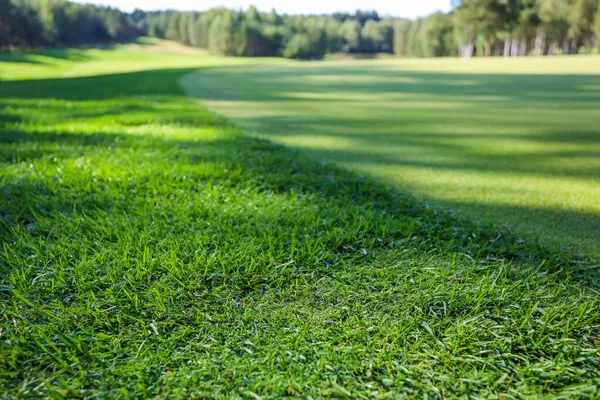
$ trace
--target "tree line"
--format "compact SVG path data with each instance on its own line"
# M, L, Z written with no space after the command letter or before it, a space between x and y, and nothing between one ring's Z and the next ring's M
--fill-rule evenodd
M88 4L80 4L62 0L0 0L0 48L17 49L45 47L60 47L79 46L88 44L121 42L131 40L143 34L132 22L130 15L124 13L117 9L108 7L100 7Z
M319 59L328 53L392 53L404 57L473 56L510 56L568 54L597 51L600 46L600 0L453 0L452 9L449 13L438 12L414 20L379 16L375 11L360 11L327 15L280 15L275 10L260 13L253 5L246 10L217 8L202 12L157 11L148 13L138 9L128 14L114 8L74 3L64 0L0 0L0 48L28 48L58 46L78 46L87 44L121 42L144 36L173 40L190 46L208 49L214 54L234 56L281 56L289 58Z
M457 4L453 12L454 36L458 54L467 57L474 55L485 56L499 55L508 56L522 56L530 54L542 55L547 54L576 54L582 52L591 52L594 48L600 46L600 15L599 0L464 0Z

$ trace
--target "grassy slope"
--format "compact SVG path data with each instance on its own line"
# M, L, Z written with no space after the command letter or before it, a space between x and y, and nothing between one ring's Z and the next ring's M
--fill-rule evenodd
M270 65L239 69L217 69L187 77L185 84L189 91L212 108L233 118L247 128L265 135L271 140L305 150L319 160L334 161L348 168L373 175L396 186L400 190L475 218L504 224L524 236L538 235L544 240L558 244L568 244L577 251L600 257L600 112L600 57L586 57L456 60L391 60Z
M147 38L142 38L138 42L126 45L119 45L112 49L68 49L46 50L22 54L14 54L0 53L0 80L36 80L46 78L68 78L154 70L159 69L181 69L188 68L192 69L231 65L235 66L279 61L275 59L248 59L217 57L212 57L201 51L196 51L173 42Z
M569 262L566 256L459 221L354 174L314 163L300 154L240 134L234 126L187 100L177 82L188 70L168 69L119 74L111 67L109 75L29 81L6 81L0 89L0 242L0 397L28 396L138 398L239 397L324 396L386 398L412 395L417 397L484 396L593 396L598 394L599 305L596 276L591 265Z

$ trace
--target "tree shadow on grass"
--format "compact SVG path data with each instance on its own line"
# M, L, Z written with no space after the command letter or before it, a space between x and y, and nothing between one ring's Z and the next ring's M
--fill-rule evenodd
M587 131L559 130L543 133L517 133L476 135L427 132L427 123L420 121L414 123L416 133L371 133L367 122L350 123L351 131L345 131L334 121L308 120L301 117L287 116L263 116L248 124L254 132L259 132L268 138L286 143L289 138L294 138L290 147L297 146L315 159L388 171L429 171L436 174L452 173L485 174L520 177L550 182L573 180L575 185L587 182L592 185L600 182L600 135ZM448 201L427 196L427 189L419 190L419 196L425 200L449 208L459 208L482 220L492 220L505 226L513 226L524 235L538 235L543 232L542 239L555 243L564 243L576 250L598 254L597 240L600 236L600 214L564 208L536 207L495 203L481 203ZM534 146L551 144L552 148L543 150L490 153L484 148L476 145L477 141L483 143L512 141ZM535 229L530 229L523 222L521 215L526 215L535 224ZM397 181L387 180L409 192L415 188ZM333 146L318 145L319 139L333 140ZM514 198L522 197L524 192L514 192Z
M429 123L417 120L408 122L417 133L404 132L394 135L393 127L387 127L388 132L383 132L374 125L376 132L370 132L369 121L360 121L349 123L350 129L345 130L339 126L338 121L309 120L305 118L292 116L262 116L256 118L256 123L251 122L246 125L267 137L282 139L289 137L327 138L342 139L351 148L321 148L308 146L307 150L320 160L343 161L389 166L405 166L450 171L470 171L531 174L536 176L581 178L595 181L600 179L600 163L592 163L600 158L600 135L594 132L584 131L557 131L531 134L508 132L504 134L491 134L477 135L473 134L426 132ZM512 153L492 154L468 142L495 141L514 141L537 144L570 145L583 146L578 149L567 149L539 151L521 151ZM592 161L588 166L569 169L559 165L555 166L549 165L540 166L539 163L558 158L580 160L588 159ZM440 157L436 160L427 157L405 158L389 152L390 148L405 153L418 152L424 155L435 153ZM255 118L247 118L253 122Z
M4 98L18 99L28 102L34 99L47 99L71 101L94 101L124 98L131 96L142 96L149 101L157 100L148 96L180 96L184 93L178 84L178 79L191 72L197 70L197 68L171 69L153 70L138 72L122 73L73 78L44 79L24 81L0 81L0 101Z
M347 65L341 67L283 68L274 73L272 68L252 68L242 72L232 69L197 73L185 78L191 88L190 93L237 120L242 126L263 136L302 150L319 160L366 166L391 171L428 171L439 175L450 173L486 174L505 177L518 176L551 182L572 180L594 186L600 178L600 136L594 123L595 111L600 105L600 75L539 75L447 73L393 70L388 67ZM536 207L538 233L549 232L547 239L568 238L571 245L577 245L578 238L586 238L585 251L599 253L594 238L600 237L600 216L589 212L550 208ZM506 205L464 203L462 210L477 208L476 214L501 220L506 214ZM513 215L533 215L529 206L511 208ZM242 77L245 82L252 82L246 90L239 89ZM421 192L419 196L429 201L436 201ZM400 186L404 190L411 190L409 185ZM284 102L285 108L274 103ZM228 80L221 80L225 73Z
M120 46L131 44L138 46L151 46L155 44L152 40L148 40L137 38L132 40L117 42L89 44L82 45L78 47L75 46L67 48L54 48L24 49L20 49L16 52L0 51L0 62L26 63L33 64L49 64L44 58L66 61L80 62L90 60L90 56L83 51L87 49L112 50ZM42 56L42 58L35 56Z
M582 74L573 75L563 74L559 75L461 73L429 72L391 69L384 66L371 66L356 67L347 65L339 67L305 68L280 68L274 73L273 69L247 68L243 70L233 67L211 70L205 76L197 73L193 80L207 80L203 84L206 90L198 93L197 97L207 100L257 101L276 102L289 100L314 102L331 100L327 95L342 92L346 97L335 97L335 101L365 103L365 98L360 96L355 98L354 94L372 95L371 102L385 102L386 98L400 95L418 99L420 95L427 100L432 100L429 96L434 96L439 99L451 98L456 106L460 108L460 103L455 103L457 98L465 102L469 101L481 104L490 103L500 104L507 101L516 102L527 106L543 103L546 108L575 109L596 109L600 98L600 75ZM237 97L235 90L222 90L228 84L236 84L237 76L261 89L249 91ZM211 80L220 80L230 75L235 78L226 84L222 82L211 86ZM314 95L302 98L296 95L300 90L305 95Z
M50 64L50 60L70 61L79 62L88 60L91 58L80 50L68 48L70 49L56 49L34 50L15 53L0 52L0 62L22 63L33 64Z
M133 151L150 156L158 150L172 149L173 163L192 178L216 188L236 188L240 190L256 190L268 197L273 195L312 199L308 204L326 204L329 209L343 210L349 215L360 215L371 222L358 231L351 219L338 219L335 223L346 235L335 243L322 243L337 256L327 260L334 264L336 257L355 254L357 243L371 251L407 246L440 251L445 254L469 254L478 260L501 259L526 266L547 260L546 268L556 271L561 270L595 286L596 277L580 269L580 263L572 264L567 254L529 240L525 241L506 231L501 231L454 216L436 207L432 208L408 195L397 194L388 187L372 180L330 165L321 165L297 152L251 137L239 136L193 141L154 137L139 137L123 134L97 133L88 134L15 132L0 139L1 159L7 166L16 161L7 148L16 148L20 160L26 164L58 156L62 162L109 151L115 153ZM115 182L102 181L93 185L85 180L93 189L83 190L74 183L67 183L68 190L34 179L4 179L1 189L8 204L3 213L2 240L11 241L11 231L20 226L36 237L52 237L53 224L38 224L39 219L79 220L82 215L93 215L98 212L115 216L135 215L140 204L135 195L128 197L127 191L145 192L145 182L161 175L163 171L143 170L135 173L136 185L123 192L115 191ZM218 166L219 170L242 171L241 175L199 176L190 172L197 165ZM282 220L276 213L268 217L278 221L279 229L286 229L299 235L314 228ZM244 216L256 222L257 226L263 226L265 216L260 214ZM283 235L281 245L287 248L291 236ZM89 235L93 230L82 225L81 235ZM322 220L329 219L328 211L323 211ZM233 222L223 218L225 226ZM191 227L184 227L182 235ZM35 144L29 151L28 144ZM178 207L172 201L170 207Z
M430 207L408 195L399 195L388 187L372 180L330 165L324 166L306 158L300 153L257 139L245 137L231 137L209 141L194 141L103 132L84 134L73 134L69 132L30 132L19 127L20 118L0 113L4 126L0 144L4 147L2 160L9 164L18 159L25 161L49 156L48 147L60 152L63 157L72 157L97 150L111 148L118 142L123 148L146 149L152 155L153 149L172 148L176 162L192 165L199 162L215 163L228 166L229 170L243 170L244 178L226 185L249 185L264 191L282 194L287 193L315 196L341 208L350 206L374 213L382 222L368 234L373 240L387 236L381 246L388 246L395 241L413 239L415 244L447 251L468 252L478 258L502 258L526 261L552 258L556 265L564 266L569 258L555 250L509 234L501 234L488 226L475 224ZM227 130L228 122L199 116L200 110L195 107L172 109L168 102L183 92L176 82L191 69L174 69L67 79L51 79L32 82L6 82L0 89L1 101L4 106L17 108L24 104L45 108L51 114L53 106L58 116L77 114L79 121L98 117L96 113L86 114L90 102L134 98L130 105L135 112L152 115L156 118L166 118L166 125L177 125L181 120L185 126L205 126L207 122ZM364 155L331 150L338 156L347 159L352 156L365 162ZM37 207L38 196L18 201L33 210ZM60 103L49 105L43 101L47 99L73 101L68 107ZM370 161L394 163L402 161L377 158ZM113 207L118 203L107 200L107 204L94 206ZM126 101L122 106L123 115L130 112ZM561 216L559 211L552 211L557 217L570 218L567 214ZM352 238L343 244L350 246L358 239ZM77 209L85 209L87 205L81 204ZM439 164L430 168L443 168ZM529 208L519 212L532 212ZM341 227L348 222L340 221ZM545 210L535 210L543 214Z

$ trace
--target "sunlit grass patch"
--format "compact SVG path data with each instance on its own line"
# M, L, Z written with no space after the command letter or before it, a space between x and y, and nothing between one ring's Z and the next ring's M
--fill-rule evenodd
M388 60L261 65L239 70L228 68L195 73L185 78L184 85L188 91L213 109L229 116L249 130L279 143L306 150L319 161L332 162L376 177L420 198L470 217L507 227L524 236L536 236L548 243L569 246L572 250L598 257L600 232L600 136L598 132L600 97L593 89L600 81L599 57L459 60L455 59L416 60Z

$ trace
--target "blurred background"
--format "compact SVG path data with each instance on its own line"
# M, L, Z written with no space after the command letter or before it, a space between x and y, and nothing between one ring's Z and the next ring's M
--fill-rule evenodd
M145 1L144 10L137 9L132 1L105 1L103 5L83 4L61 0L0 0L0 49L85 46L130 41L146 36L175 41L193 47L207 49L213 54L237 56L281 56L289 58L320 59L329 54L361 55L392 54L405 57L474 56L514 56L595 53L600 43L595 38L600 36L600 17L597 0L451 0L432 0L420 2L342 2L310 3L260 1L257 6L233 1L223 3L214 1L197 6L197 10L187 2ZM348 11L355 6L371 11Z

